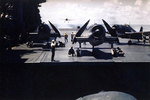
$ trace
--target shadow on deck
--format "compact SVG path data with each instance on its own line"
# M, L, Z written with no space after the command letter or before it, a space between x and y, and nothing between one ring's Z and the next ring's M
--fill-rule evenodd
M104 60L112 59L112 54L111 53L107 53L100 50L98 49L100 48L95 48L94 51L95 52L93 52L86 50L82 50L82 56L93 56L97 59L106 59Z

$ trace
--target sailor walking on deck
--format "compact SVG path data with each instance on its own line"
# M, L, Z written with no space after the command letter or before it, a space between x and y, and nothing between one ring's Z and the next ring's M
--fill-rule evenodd
M66 32L64 36L65 38L65 42L68 42L68 34Z
M52 56L51 57L51 61L56 61L54 60L55 52L55 42L56 41L52 40L51 45Z

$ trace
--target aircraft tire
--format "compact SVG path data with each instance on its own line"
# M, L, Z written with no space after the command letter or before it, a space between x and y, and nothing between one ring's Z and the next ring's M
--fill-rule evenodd
M128 45L131 45L132 43L132 41L130 39L128 42Z

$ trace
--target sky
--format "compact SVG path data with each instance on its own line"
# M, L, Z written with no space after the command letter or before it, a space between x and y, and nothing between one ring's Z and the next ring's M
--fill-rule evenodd
M140 24L138 25L150 24L150 0L47 0L47 2L46 3L42 3L40 9L41 18L43 22L48 23L48 20L52 21L51 22L59 27L68 27L78 25L82 25L89 19L90 19L90 23L91 25L95 23L102 24L102 19L106 20L108 23L113 24ZM70 21L65 21L66 18L70 19L68 20Z

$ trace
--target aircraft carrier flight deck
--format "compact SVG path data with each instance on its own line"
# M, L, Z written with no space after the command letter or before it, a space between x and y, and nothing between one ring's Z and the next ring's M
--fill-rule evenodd
M55 51L55 62L51 62L51 49L44 49L41 47L34 47L30 48L25 44L21 44L17 46L13 47L11 52L6 52L6 54L4 53L2 57L1 55L1 63L43 63L52 63L71 62L149 62L150 60L150 45L147 40L145 46L142 41L141 41L137 43L137 40L132 40L133 44L132 45L128 45L128 40L130 39L125 39L119 38L120 42L120 44L118 44L114 43L114 48L120 47L123 51L125 53L124 56L120 57L113 57L111 53L111 45L108 43L104 43L98 46L95 46L95 53L93 56L92 51L92 47L87 41L86 44L82 44L81 51L81 57L75 57L77 56L71 57L69 57L68 55L68 51L72 45L75 52L78 47L79 49L79 45L78 43L74 44L71 43L71 32L77 32L74 30L69 30L65 29L67 30L61 30L61 34L63 34L66 32L68 35L68 42L65 43L65 47L57 47ZM64 37L60 37L62 38L57 38L57 42L58 41L64 42Z

